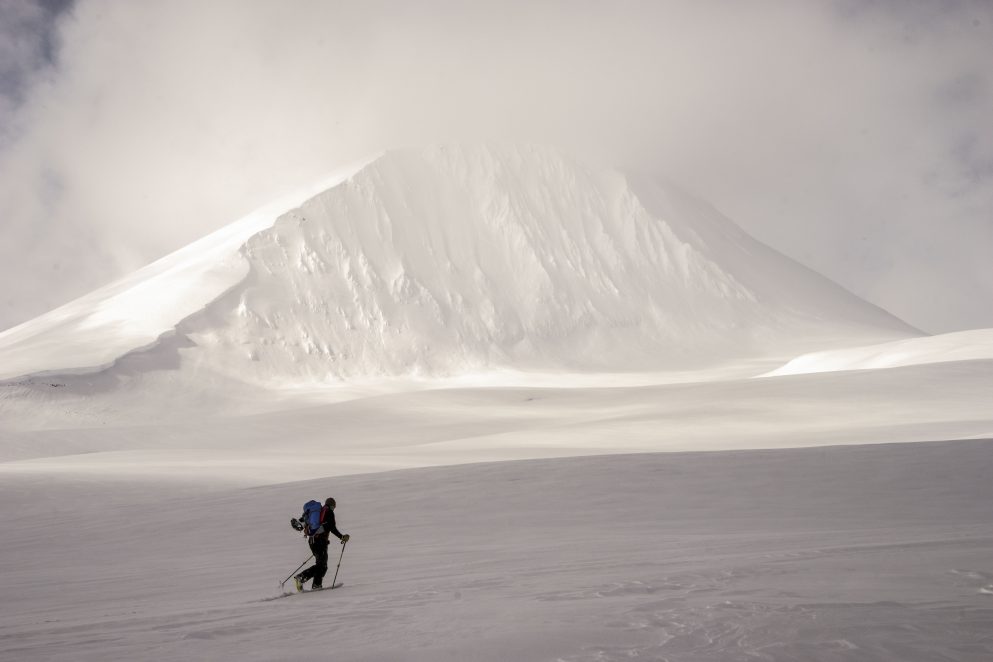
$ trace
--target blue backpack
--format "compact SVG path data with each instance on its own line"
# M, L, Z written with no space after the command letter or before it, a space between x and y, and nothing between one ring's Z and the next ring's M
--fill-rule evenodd
M305 527L305 530L308 535L313 535L320 527L320 516L322 509L322 504L315 500L311 500L304 504L301 520Z

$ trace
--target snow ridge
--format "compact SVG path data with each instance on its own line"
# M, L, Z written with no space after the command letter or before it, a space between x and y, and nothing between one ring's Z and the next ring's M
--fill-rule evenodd
M89 374L111 368L126 355L156 348L163 338L173 336L181 320L202 311L208 303L220 297L243 280L248 267L237 251L250 236L271 226L278 216L316 194L342 182L369 162L371 158L330 172L318 182L286 195L198 240L122 278L27 322L0 332L0 382L19 377L67 374Z

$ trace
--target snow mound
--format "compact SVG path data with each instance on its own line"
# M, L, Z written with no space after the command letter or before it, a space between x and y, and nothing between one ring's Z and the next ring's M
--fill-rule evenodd
M893 339L915 334L907 325L752 239L708 205L651 180L591 169L543 147L447 147L389 152L272 222L274 214L257 214L75 303L0 335L0 380L31 373L101 370L129 352L145 350L183 358L180 364L262 383L278 380L327 382L360 377L401 375L436 376L509 366L526 369L630 370L684 368L795 345L804 349Z
M921 338L914 338L872 345L811 353L797 357L781 367L761 376L766 377L853 370L879 369L924 364L958 361L993 359L993 329L978 329Z

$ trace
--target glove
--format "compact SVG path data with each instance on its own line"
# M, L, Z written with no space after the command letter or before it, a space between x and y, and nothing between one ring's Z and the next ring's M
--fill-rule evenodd
M302 531L304 528L303 524L299 522L296 518L291 518L290 522L293 529L297 531Z
M347 534L343 534L341 540L342 545L346 543L350 540L350 536Z

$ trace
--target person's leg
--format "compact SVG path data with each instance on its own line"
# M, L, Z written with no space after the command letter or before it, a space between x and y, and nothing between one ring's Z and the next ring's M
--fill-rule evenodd
M315 544L313 548L316 561L314 567L312 588L321 588L323 580L328 568L328 549L329 541L325 540L320 543Z
M317 577L317 573L320 571L320 578L326 573L327 553L327 545L323 545L324 561L324 569L320 570L321 563L320 559L320 555L322 547L319 542L313 542L308 540L309 547L313 554L316 562L297 575L302 582ZM321 580L317 579L318 586Z

